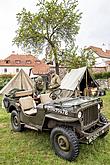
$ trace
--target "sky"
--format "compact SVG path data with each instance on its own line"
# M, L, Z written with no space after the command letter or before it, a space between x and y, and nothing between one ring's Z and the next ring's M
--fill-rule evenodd
M105 45L106 49L110 49L110 14L110 1L108 0L79 0L79 10L83 13L82 16L81 24L79 34L77 37L77 42L81 47L93 45L93 46L102 47L103 47L103 43Z
M76 37L76 43L79 47L80 48L84 48L85 46L89 46L106 47L106 49L110 49L110 4L110 0L79 0L79 4L78 7L79 11L83 13L82 16L80 28L79 33ZM23 7L29 10L34 12L35 8L36 0L0 0L0 49L0 59L3 59L7 57L14 51L17 53L21 53L21 50L16 47L17 46L12 46L12 41L15 36L15 32L17 29L17 23L16 14L21 11Z

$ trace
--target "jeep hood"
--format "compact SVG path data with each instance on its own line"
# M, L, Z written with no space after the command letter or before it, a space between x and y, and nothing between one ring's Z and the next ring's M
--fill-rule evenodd
M82 97L70 98L63 98L58 100L52 101L54 102L49 103L50 105L59 106L66 107L64 108L69 107L76 106L84 104L84 105L88 104L87 105L90 103L97 103L101 101L101 99L96 97L97 98L93 97L84 97L86 96Z

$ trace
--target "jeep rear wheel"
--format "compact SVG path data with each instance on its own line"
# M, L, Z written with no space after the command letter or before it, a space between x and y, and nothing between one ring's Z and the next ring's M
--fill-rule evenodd
M11 122L12 130L16 132L19 132L23 130L24 126L24 125L20 123L20 120L19 115L17 111L13 110L11 113Z
M109 122L108 121L106 117L101 113L100 112L99 120L100 118L100 122L105 123L105 124ZM105 137L108 133L110 131L108 131L104 132L100 137L102 138Z
M71 129L64 127L58 127L54 128L51 132L50 139L54 150L57 155L67 160L71 161L73 160L78 156L79 152L79 145L78 140L75 134Z

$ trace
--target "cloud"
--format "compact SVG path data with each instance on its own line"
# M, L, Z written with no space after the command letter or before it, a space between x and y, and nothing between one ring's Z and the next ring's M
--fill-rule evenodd
M99 46L103 44L104 43L109 44L110 42L110 0L79 0L79 4L78 7L81 13L82 12L83 12L79 34L77 37L77 41L76 44L80 46L78 47L83 47L87 45L92 45ZM16 14L21 11L24 6L27 10L36 11L35 5L37 1L35 0L30 0L32 1L26 0L2 0L4 1L0 1L0 18L1 22L0 23L0 58L3 58L9 55L13 50L18 51L20 50L15 47L17 46L12 46L12 40L15 36L15 30L17 29L17 25Z
M35 8L36 0L28 1L30 0L2 0L4 1L0 1L0 59L3 58L7 57L14 49L17 53L18 52L21 50L16 47L17 46L12 46L12 41L15 36L15 32L17 29L17 25L16 14L21 11L23 7L27 9L28 10L33 10L34 12Z
M81 12L83 12L79 34L77 37L77 44L82 47L88 45L92 44L98 46L96 45L101 45L102 43L106 43L106 44L110 43L110 38L109 40L110 32L110 16L109 18L110 12L109 8L110 4L110 1L108 0L91 0L87 0L85 1L79 0L79 7Z

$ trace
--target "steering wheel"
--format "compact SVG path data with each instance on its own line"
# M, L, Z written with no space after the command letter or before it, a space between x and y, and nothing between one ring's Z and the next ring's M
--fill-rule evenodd
M60 95L62 91L62 89L56 89L50 93L49 97L53 100L58 99L56 98L60 99L61 96Z

